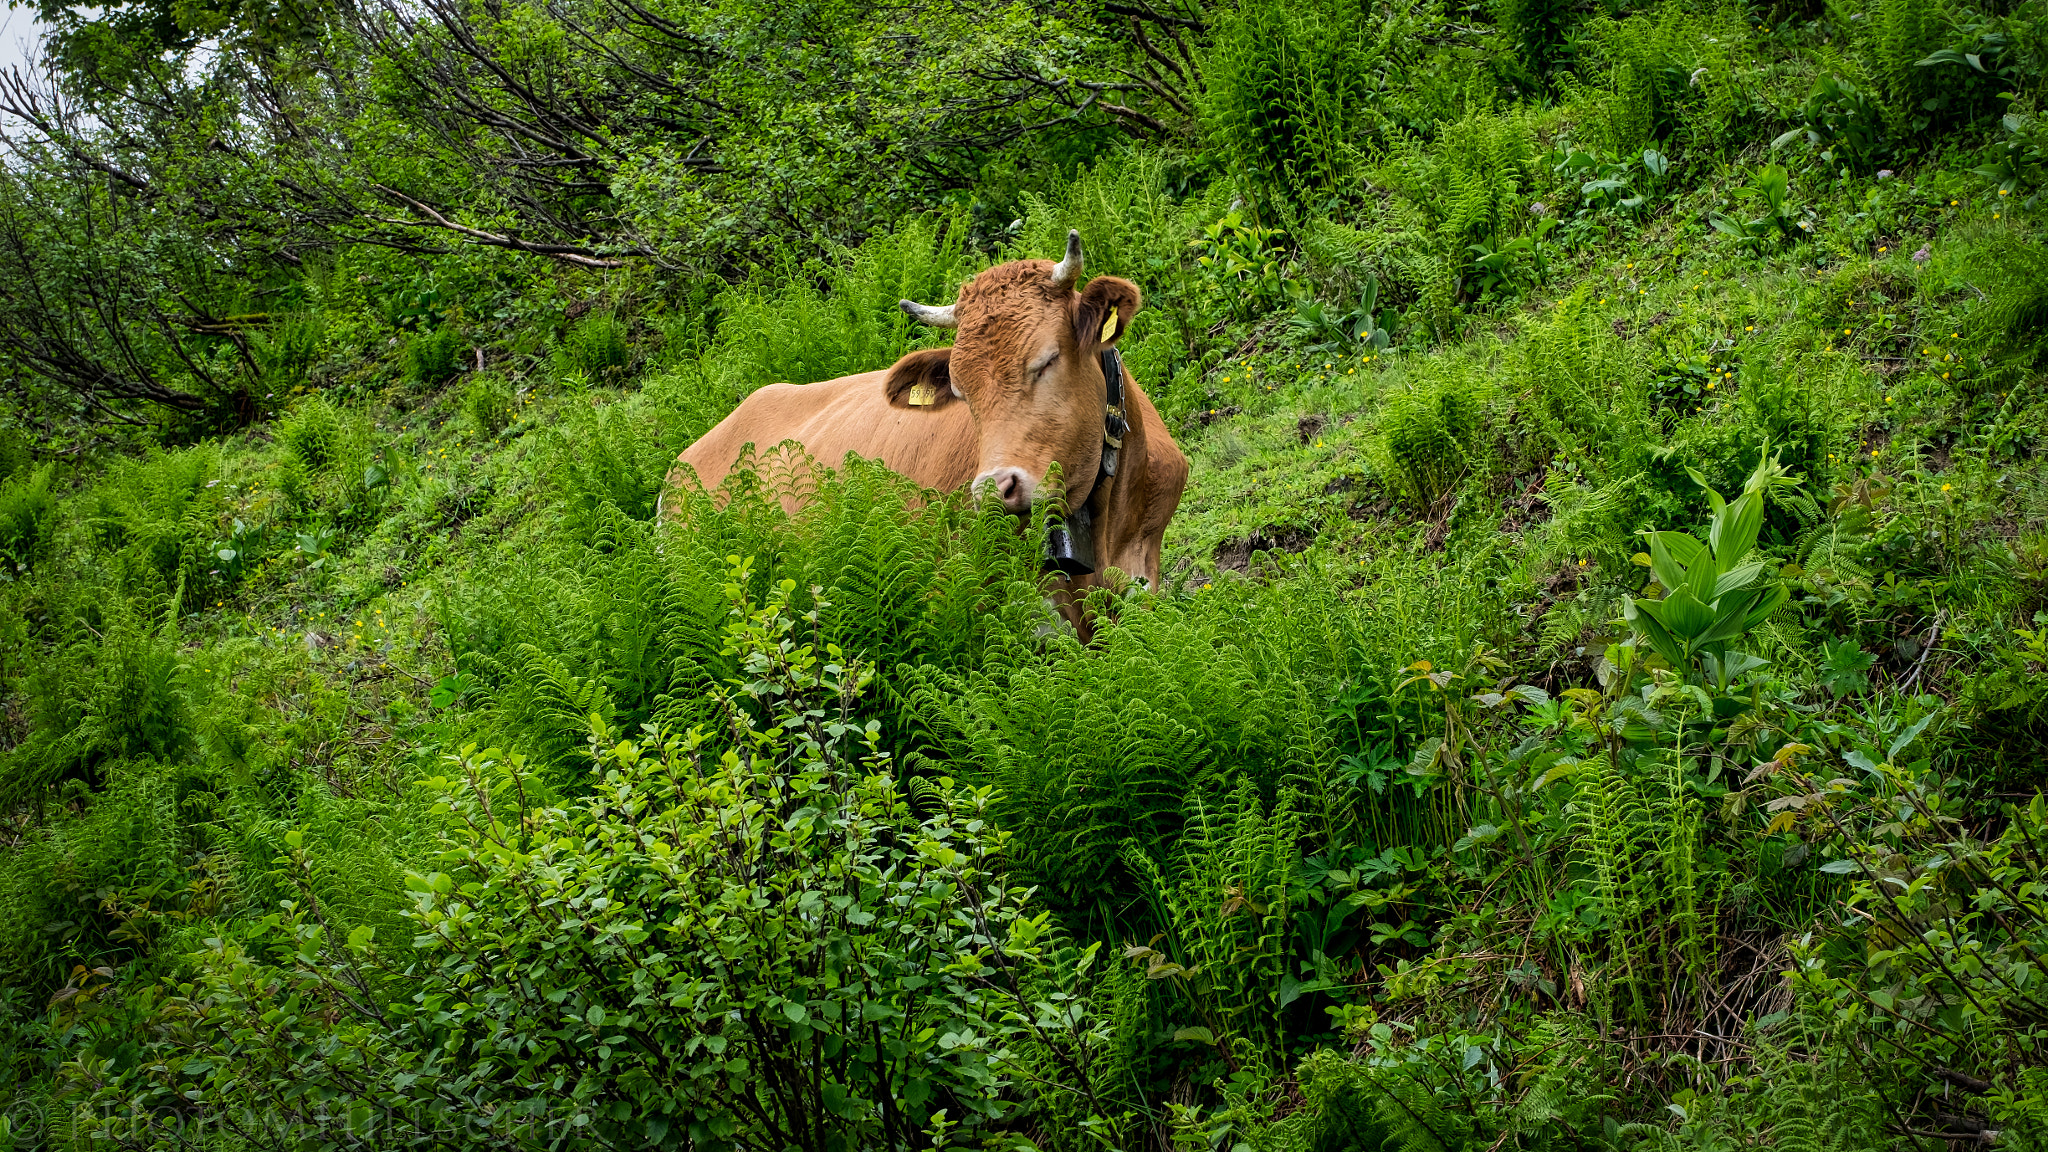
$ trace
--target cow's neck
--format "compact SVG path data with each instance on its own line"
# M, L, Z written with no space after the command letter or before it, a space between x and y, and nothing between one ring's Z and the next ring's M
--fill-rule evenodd
M1073 578L1099 574L1109 543L1110 502L1115 498L1118 474L1129 470L1124 448L1134 429L1128 414L1129 388L1119 355L1114 348L1105 348L1099 355L1106 388L1103 422L1103 440L1098 469L1087 494L1075 503L1064 524L1056 527L1048 540L1047 566Z

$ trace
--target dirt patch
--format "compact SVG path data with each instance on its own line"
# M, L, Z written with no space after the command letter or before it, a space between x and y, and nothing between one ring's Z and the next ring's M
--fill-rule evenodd
M1297 526L1269 525L1240 539L1225 541L1216 547L1213 558L1218 571L1228 570L1243 571L1248 569L1251 557L1258 552L1275 552L1298 553L1307 549L1315 540L1316 532L1312 529Z
M1182 422L1183 435L1215 423L1223 421L1241 413L1243 407L1234 405L1210 409L1199 409L1189 414Z
M1297 422L1297 433L1300 443L1305 446L1313 442L1331 422L1326 414L1312 413L1301 416Z
M1505 493L1502 506L1505 514L1501 526L1501 532L1516 533L1551 519L1552 510L1548 502L1541 497L1547 472L1517 479L1513 482L1521 490Z

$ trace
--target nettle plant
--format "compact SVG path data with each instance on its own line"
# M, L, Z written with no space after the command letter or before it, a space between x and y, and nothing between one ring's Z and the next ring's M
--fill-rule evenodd
M1687 470L1709 497L1713 510L1706 541L1680 531L1647 531L1650 551L1635 558L1649 567L1665 594L1658 600L1626 598L1623 616L1631 627L1671 668L1690 679L1696 666L1710 685L1724 691L1743 674L1767 664L1762 658L1729 650L1732 645L1763 622L1788 600L1788 590L1767 577L1768 560L1750 558L1765 517L1765 494L1773 485L1796 484L1766 446L1740 497L1726 502L1697 470Z
M409 875L411 942L385 942L370 928L329 928L298 833L286 866L305 891L239 941L219 942L198 958L203 976L178 990L179 1015L162 1060L75 1069L102 1135L150 1143L167 1126L346 1134L342 1144L479 1148L598 1147L789 1150L940 1148L995 1140L1026 1105L1098 1115L1087 1068L1106 1035L1083 1007L1096 949L1054 948L1048 913L1028 913L1029 891L1005 885L998 865L1007 837L987 820L991 790L900 779L855 709L873 668L812 640L822 602L799 614L794 581L779 581L759 608L748 603L749 563L734 560L727 645L742 677L714 694L726 717L721 734L660 732L625 741L592 718L597 781L589 797L563 804L537 804L542 778L519 756L466 748L448 776L428 781L443 843L431 871Z

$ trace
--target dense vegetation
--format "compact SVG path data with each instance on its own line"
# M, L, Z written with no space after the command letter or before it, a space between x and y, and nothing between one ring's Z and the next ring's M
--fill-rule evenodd
M130 1L95 10L46 3L46 65L0 85L0 854L0 1148L953 1148L1307 1150L2048 1148L2048 219L2048 5L2002 0L1740 3L1030 0L1011 6L595 0L344 5ZM757 385L872 369L937 338L896 311L1002 259L1053 256L1074 226L1094 272L1131 277L1148 295L1123 350L1194 463L1160 586L1097 593L1098 636L1081 646L1040 595L1043 530L865 466L761 447L759 472L654 523L667 462Z

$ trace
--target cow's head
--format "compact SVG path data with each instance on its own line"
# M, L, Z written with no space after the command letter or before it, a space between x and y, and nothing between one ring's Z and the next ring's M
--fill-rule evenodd
M1106 388L1098 353L1119 341L1143 303L1138 287L1118 277L1098 277L1076 292L1083 264L1079 234L1070 230L1064 259L1057 263L1040 260L1016 261L986 270L962 287L956 303L939 308L904 300L900 307L924 324L957 329L954 346L911 353L892 367L884 385L892 406L938 405L965 401L976 426L978 462L974 491L993 490L1011 511L1023 514L1041 494L1036 490L1054 460L1060 464L1070 504L1084 498L1094 482L1102 453Z

